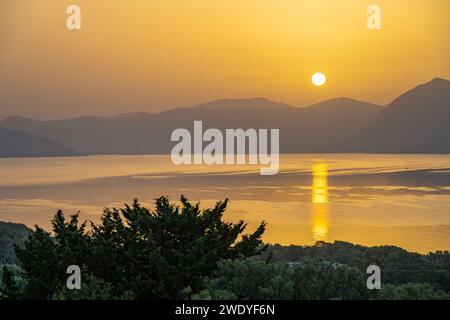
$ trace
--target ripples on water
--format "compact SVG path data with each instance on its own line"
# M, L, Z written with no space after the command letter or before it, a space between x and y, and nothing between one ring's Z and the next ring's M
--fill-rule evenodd
M80 212L86 219L97 220L105 206L120 206L136 197L149 206L152 199L163 194L168 195L175 200L183 193L193 200L201 200L204 207L228 196L231 201L226 218L233 221L241 219L250 222L250 229L263 219L269 223L265 240L274 243L291 244L310 244L319 240L326 241L343 240L366 245L399 245L409 250L424 252L450 249L450 155L391 155L335 154L330 155L282 155L281 160L281 170L277 176L259 176L259 166L173 166L168 156L98 156L67 158L0 159L0 219L25 223L30 226L36 223L48 228L50 220L57 209L62 208L68 213Z

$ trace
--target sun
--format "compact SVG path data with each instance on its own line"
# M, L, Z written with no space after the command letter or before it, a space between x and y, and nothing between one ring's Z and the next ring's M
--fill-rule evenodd
M312 77L312 83L316 86L320 86L324 85L326 81L326 77L323 73L319 72L316 72Z

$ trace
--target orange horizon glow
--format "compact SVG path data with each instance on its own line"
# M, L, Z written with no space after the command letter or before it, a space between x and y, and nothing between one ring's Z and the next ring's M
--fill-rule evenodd
M82 114L109 115L123 112L142 111L154 112L177 106L188 106L219 98L264 97L298 106L306 106L326 99L344 96L385 105L406 90L437 77L450 78L450 45L448 39L450 2L445 0L378 0L376 4L382 9L382 29L374 31L368 30L366 9L372 2L364 0L345 1L323 0L284 0L270 1L248 0L237 2L226 0L165 1L77 0L82 12L82 31L69 31L65 28L66 8L75 1L31 0L3 0L0 6L0 66L2 70L0 77L0 117L15 114L45 119L77 116ZM317 91L311 82L311 75L320 69L331 81Z

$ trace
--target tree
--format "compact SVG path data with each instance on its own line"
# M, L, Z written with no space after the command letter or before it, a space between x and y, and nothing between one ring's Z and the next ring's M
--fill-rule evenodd
M45 299L51 296L55 289L62 281L62 272L59 261L57 257L57 247L55 242L52 238L49 233L36 226L36 230L31 234L25 242L23 248L15 247L15 251L21 266L24 271L23 276L26 280L26 286L24 298L31 299Z
M121 296L117 297L113 295L112 289L112 285L90 274L88 274L83 282L83 284L80 290L71 290L64 288L54 294L52 297L53 300L128 300L134 298L132 292L127 292Z
M381 268L383 276L383 283L391 283L397 285L409 283L429 283L436 289L442 290L446 292L450 292L450 253L439 251L425 255L422 254L409 252L401 248L392 246L367 247L336 240L334 243L318 243L314 246L287 246L273 245L262 255L262 259L270 257L272 261L285 262L301 262L307 257L318 258L339 264L342 264L359 269L364 275L368 266L373 264L377 265Z
M0 298L3 299L8 299L13 300L17 298L18 296L18 292L13 272L5 265L4 265L2 269L2 273L0 291Z
M318 259L306 259L301 263L277 263L264 261L255 257L246 259L228 260L221 262L217 271L212 277L204 279L204 290L197 294L192 294L192 299L241 299L262 300L266 299L285 300L344 299L363 299L367 297L367 291L362 273L357 269L332 263Z
M346 265L332 262L318 258L306 258L300 263L296 264L298 272L295 273L295 294L294 299L302 300L329 299L363 299L367 298L368 291L366 287L365 279L361 271L356 268L350 267Z
M107 291L114 297L121 297L129 294L138 299L182 298L184 289L189 286L195 293L201 289L202 278L213 275L220 260L254 256L266 249L261 240L266 225L263 221L253 234L243 234L247 225L242 221L235 223L229 223L222 220L228 201L220 201L212 208L201 210L199 203L192 204L182 195L180 207L170 203L166 196L155 199L155 210L150 210L141 206L137 200L121 209L112 208L105 210L98 225L91 222L91 229L87 230L85 222L80 224L78 220L78 214L71 216L68 222L59 210L52 221L53 231L51 235L38 227L26 241L23 248L15 248L27 281L25 292L27 298L36 299L49 299L56 293L62 293L58 296L69 297L64 290L66 276L66 268L70 265L78 265L84 274L90 275L96 284L106 285L107 290L100 290L103 296Z
M246 300L251 299L255 300L274 299L292 299L294 295L294 287L293 278L294 268L284 263L268 263L260 259L254 258L230 260L222 260L213 276L204 279L203 283L204 289L198 294L192 294L192 299L233 299Z
M401 285L397 286L392 284L388 284L384 285L378 293L376 298L383 300L434 300L443 299L450 300L450 295L441 290L435 290L431 284L427 283L408 283Z

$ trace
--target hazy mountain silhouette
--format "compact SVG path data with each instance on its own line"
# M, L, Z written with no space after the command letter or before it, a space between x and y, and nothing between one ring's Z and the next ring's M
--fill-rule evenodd
M268 110L273 109L288 109L293 108L293 106L285 103L275 102L265 98L257 97L259 98L245 99L224 99L216 100L201 104L193 108L206 110L207 109L223 110L246 109Z
M188 108L177 108L154 114L142 112L122 114L111 117L99 117L87 116L62 120L41 121L19 117L9 117L0 123L0 127L21 131L51 139L80 152L87 154L140 154L169 153L174 144L169 141L172 131L177 128L192 129L194 120L203 120L204 130L211 128L225 129L230 128L276 128L280 129L280 149L281 153L324 152L422 153L450 153L450 81L442 79L435 79L401 95L385 108L368 103L346 98L331 99L305 108L300 108L262 98L246 99L225 99L213 101Z
M437 78L430 82L420 85L398 97L368 124L356 133L352 138L341 145L339 150L356 152L411 153L450 153L450 81Z
M52 156L70 156L81 155L70 148L68 148L55 141L26 133L12 130L0 129L0 157L29 157Z
M0 127L24 131L56 140L78 151L89 154L124 154L169 153L174 144L169 141L172 131L177 128L192 128L194 120L202 120L204 128L217 128L221 129L232 128L280 128L281 152L287 153L324 151L324 146L349 137L367 123L380 111L381 107L368 103L345 98L333 99L305 108L299 108L261 98L253 99L229 99L217 100L189 108L177 108L155 114L139 112L108 117L95 117L87 116L63 120L41 121L18 117L9 117L0 123Z

